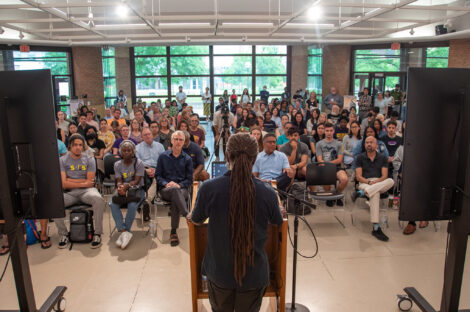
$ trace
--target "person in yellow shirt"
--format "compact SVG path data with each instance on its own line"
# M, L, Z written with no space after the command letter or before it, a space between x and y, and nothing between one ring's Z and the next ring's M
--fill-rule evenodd
M111 126L112 121L116 120L119 124L119 126L125 125L126 123L125 119L121 118L120 119L121 114L121 110L117 108L116 108L113 115L114 115L114 118L107 120L108 125Z

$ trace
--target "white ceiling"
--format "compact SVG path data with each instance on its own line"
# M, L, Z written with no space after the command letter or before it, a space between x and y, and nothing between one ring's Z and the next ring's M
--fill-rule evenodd
M423 41L446 40L453 38L470 38L470 0L450 1L440 0L244 0L90 0L0 0L0 26L4 31L0 36L0 43L23 43L54 45L161 45L189 43L264 43L305 44L310 43L345 44L402 41ZM454 32L446 35L436 36L433 27L438 24L446 24ZM127 17L120 17L116 10L123 7L128 11Z

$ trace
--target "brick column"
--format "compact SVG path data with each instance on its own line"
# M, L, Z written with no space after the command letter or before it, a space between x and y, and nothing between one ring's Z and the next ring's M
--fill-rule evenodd
M116 94L122 89L127 96L128 102L127 102L129 112L132 108L131 85L130 60L129 47L115 47L115 57L116 79Z
M335 87L340 95L348 95L350 86L350 74L351 52L351 46L343 45L332 45L323 47L323 72L322 87L323 97L330 93L330 87Z
M87 94L87 99L84 99L85 102L90 100L90 104L96 106L98 112L102 117L104 114L104 95L103 76L102 65L101 48L97 47L72 47L73 66L74 76L74 81L76 96L81 99L83 94Z
M301 89L305 90L307 86L308 66L308 46L304 45L298 45L296 46L292 46L292 70L291 87L291 91L293 95L297 89Z
M451 68L470 68L470 39L456 39L454 40L450 40L449 46L449 50L448 67Z

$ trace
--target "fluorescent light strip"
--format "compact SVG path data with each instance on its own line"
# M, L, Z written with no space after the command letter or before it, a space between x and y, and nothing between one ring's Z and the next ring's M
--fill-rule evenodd
M331 28L336 26L334 24L318 23L289 23L284 27L289 28L295 28L302 27L300 28L308 27L306 28L317 27Z
M184 22L182 23L160 23L159 22L158 27L176 27L174 28L183 27L208 27L212 25L209 23L192 23Z
M370 15L381 10L381 8L378 8L374 9L370 11L365 13L366 16Z
M251 22L224 22L223 21L222 26L235 27L273 27L273 23L265 23L259 22L261 23Z
M115 29L119 28L126 29L138 29L142 28L143 29L147 28L147 25L142 23L138 24L105 24L95 25L96 28L105 30L106 29Z

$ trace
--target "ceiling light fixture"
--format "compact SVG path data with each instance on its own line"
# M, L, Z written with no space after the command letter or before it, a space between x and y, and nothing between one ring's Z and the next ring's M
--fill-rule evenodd
M19 39L23 39L24 37L24 35L21 30L19 33Z
M411 32L409 32L412 37L415 33L414 29L412 27L410 31Z
M225 27L266 27L273 27L273 23L267 23L259 22L261 23L251 22L224 22L222 25Z
M5 31L1 26L0 29L0 35L4 33Z
M196 23L197 22L193 23L188 22L176 23L169 22L167 23L159 23L158 26L161 27L175 28L186 27L207 27L211 25L209 22L205 23L204 22Z
M308 9L307 14L308 18L312 20L316 20L320 19L323 14L323 11L321 7L315 5Z
M91 19L93 19L93 13L90 11L88 14L88 18Z
M128 16L128 11L129 13L128 7L125 5L118 5L116 9L116 13L119 17L124 18Z

